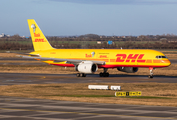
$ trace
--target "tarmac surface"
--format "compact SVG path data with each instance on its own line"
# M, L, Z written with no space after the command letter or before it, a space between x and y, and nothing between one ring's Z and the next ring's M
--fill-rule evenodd
M34 99L28 98L8 97L0 96L0 120L56 120L60 119L67 120L168 120L177 119L177 107L164 107L136 105L106 104L89 103L79 102L60 101L50 100Z
M119 120L168 120L177 119L177 107L168 107L148 106L136 105L106 104L90 103L74 102L64 101L46 100L38 99L24 98L12 97L0 96L0 120L56 120L60 119L67 120L114 120L118 119ZM155 76L154 79L148 79L147 76L142 76L112 75L108 78L103 78L98 75L89 75L84 78L78 78L73 74L44 74L10 73L0 73L0 85L8 85L31 84L39 84L62 83L104 83L108 82L117 83L125 83L144 82L175 83L177 82L177 77L163 76Z
M25 73L0 73L0 85L10 85L29 84L41 84L60 83L135 83L140 82L138 83L148 82L167 83L177 83L177 76L154 76L154 78L153 79L149 79L148 76L144 75L117 75L111 74L110 77L99 77L99 75L97 74L87 75L87 77L76 77L76 75L74 74L43 74Z

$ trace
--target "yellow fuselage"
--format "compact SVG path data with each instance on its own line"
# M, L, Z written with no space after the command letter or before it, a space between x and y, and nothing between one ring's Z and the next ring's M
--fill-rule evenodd
M158 56L166 56L162 53L154 50L144 50L124 49L51 49L53 50L48 50L32 52L31 54L38 54L42 57L49 58L58 58L69 59L93 61L104 61L107 63L104 65L100 65L97 67L102 68L107 68L126 67L156 67L154 68L161 67L166 67L170 65L171 64L169 60L166 58L155 58ZM74 67L74 65L72 64L68 64L65 62L43 61L46 62L46 63L61 66L70 67Z

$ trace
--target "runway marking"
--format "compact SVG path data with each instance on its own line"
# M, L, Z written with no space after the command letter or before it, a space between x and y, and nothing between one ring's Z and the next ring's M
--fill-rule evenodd
M58 113L65 113L80 114L95 115L111 116L115 116L130 117L134 117L143 118L141 117L149 118L153 118L164 119L177 120L177 118L165 117L158 117L144 116L139 116L127 115L123 115L111 114L107 114L93 113L88 113L76 112L72 112L58 111L54 111L40 110L25 109L19 109L5 108L0 108L2 110L7 110L22 111L28 111L39 112L43 112Z

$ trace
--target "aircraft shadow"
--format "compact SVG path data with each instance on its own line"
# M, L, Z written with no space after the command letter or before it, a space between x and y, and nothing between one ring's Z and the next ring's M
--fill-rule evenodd
M134 77L132 78L141 77L148 77L148 75L130 75L126 74L128 75L124 74L110 74L109 77ZM177 76L173 76L159 75L154 75L154 79L155 77L162 78L177 78ZM87 77L100 77L99 74L88 74ZM103 78L104 78L104 77L103 76ZM105 76L105 78L106 78L106 77Z

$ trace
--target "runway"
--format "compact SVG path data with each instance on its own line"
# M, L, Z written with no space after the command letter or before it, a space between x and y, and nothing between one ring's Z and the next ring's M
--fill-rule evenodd
M108 120L106 119L113 120L146 120L168 120L177 119L177 107L162 107L152 106L132 105L125 105L117 104L119 105L109 104L85 103L79 102L58 101L52 100L43 100L27 98L10 97L6 97L0 96L0 120L54 120L62 119L67 120Z
M115 75L113 74L109 76L111 77L99 77L99 74L87 75L87 77L79 77L79 78L74 74L43 74L25 73L0 73L0 85L10 85L29 84L41 84L60 83L137 83L137 82L141 83L148 82L167 83L177 83L177 76L154 76L154 78L153 79L149 79L146 75L142 76L143 75Z

